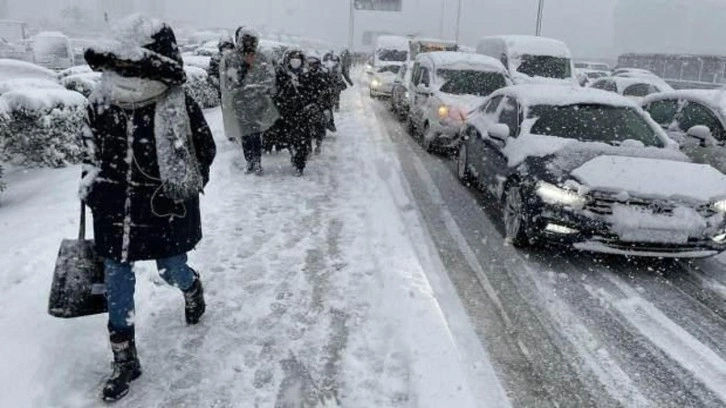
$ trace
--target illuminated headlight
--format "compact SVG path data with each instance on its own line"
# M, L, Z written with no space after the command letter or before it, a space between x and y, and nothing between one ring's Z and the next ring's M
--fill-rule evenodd
M375 88L378 88L381 84L381 82L377 79L373 79L371 82L371 86Z
M445 105L443 105L438 108L438 115L441 120L446 119L449 115L449 107Z
M715 211L719 213L726 214L726 199L722 199L724 200L715 201L715 202L711 204L711 208Z
M410 97L410 93L407 91L405 91L404 96L405 99L408 99Z
M575 208L580 208L584 207L586 203L586 199L582 196L573 191L566 190L545 182L538 182L536 189L536 193L544 202L548 204L569 206Z

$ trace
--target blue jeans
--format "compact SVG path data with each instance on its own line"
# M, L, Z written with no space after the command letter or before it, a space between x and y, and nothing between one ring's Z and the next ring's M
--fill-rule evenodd
M105 259L105 275L109 316L109 330L121 332L132 329L134 325L133 321L135 310L134 302L135 284L135 275L133 271L133 263L123 263L110 259ZM196 280L194 273L187 263L187 255L183 254L167 258L156 260L158 270L161 276L167 283L184 291L190 289Z

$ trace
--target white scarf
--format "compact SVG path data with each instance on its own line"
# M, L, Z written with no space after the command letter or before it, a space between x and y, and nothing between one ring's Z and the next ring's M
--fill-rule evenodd
M111 102L120 105L143 105L152 102L168 90L168 86L160 81L138 78L131 78L122 76L112 71L103 71L101 81L101 89Z

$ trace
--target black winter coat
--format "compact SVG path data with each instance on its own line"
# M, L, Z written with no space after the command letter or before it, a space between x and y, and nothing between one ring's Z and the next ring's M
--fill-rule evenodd
M274 99L280 113L283 131L293 135L292 137L310 137L317 129L320 123L323 123L323 111L328 108L324 95L329 91L329 84L325 79L325 74L304 70L298 77L297 84L285 69L278 69L276 81L277 85L277 93Z
M129 112L113 105L104 109L93 104L88 109L89 126L95 153L86 161L100 170L85 200L93 212L96 248L101 256L124 262L160 259L185 253L194 248L202 237L199 199L195 198L183 203L176 203L166 197L161 187L154 132L155 103ZM216 146L199 104L187 93L186 100L195 151L205 183L209 181L209 170L216 153ZM129 124L134 128L133 132L127 133Z

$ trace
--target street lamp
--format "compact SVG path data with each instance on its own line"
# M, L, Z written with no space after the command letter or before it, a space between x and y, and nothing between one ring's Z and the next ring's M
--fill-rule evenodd
M544 4L544 0L539 0L538 10L537 14L536 31L536 36L541 36L542 26L543 10Z

